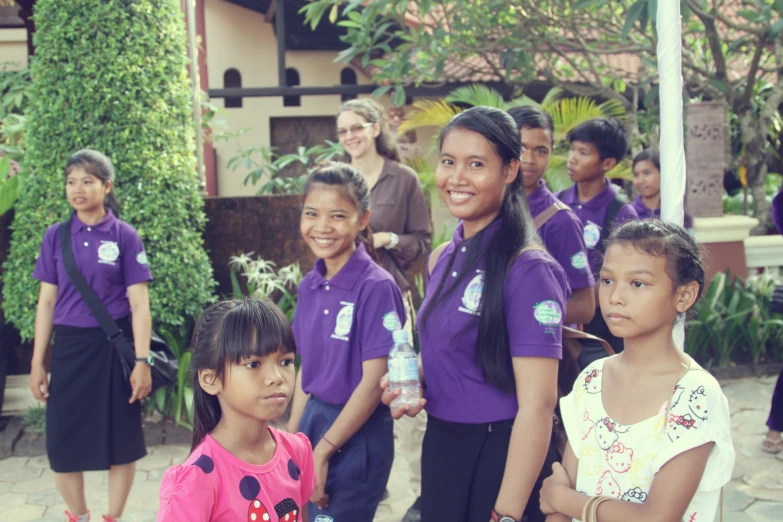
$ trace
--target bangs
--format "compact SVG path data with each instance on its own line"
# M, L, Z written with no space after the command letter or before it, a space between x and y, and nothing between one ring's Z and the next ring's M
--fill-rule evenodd
M296 353L296 346L293 333L286 317L272 302L264 300L246 299L228 312L221 324L221 330L217 335L219 355L225 364L230 363L237 364L254 356L263 357L277 352L288 353Z

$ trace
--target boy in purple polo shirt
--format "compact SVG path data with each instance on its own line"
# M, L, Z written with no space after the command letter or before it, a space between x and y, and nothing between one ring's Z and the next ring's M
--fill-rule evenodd
M660 161L658 151L653 149L645 149L636 156L633 161L633 184L638 195L632 204L640 219L660 219L661 195L660 191L661 183ZM686 212L684 216L684 227L693 236L693 217Z
M531 106L514 107L508 111L515 121L519 129L522 146L522 155L520 159L520 171L529 208L539 233L548 251L565 270L572 293L568 301L564 324L582 324L591 321L595 312L595 300L593 288L595 280L588 266L587 251L583 238L583 226L578 217L549 190L543 177L548 166L554 144L554 125L552 117L539 108Z
M312 172L305 185L300 230L305 241L318 258L312 271L303 278L298 289L299 298L293 328L301 364L289 424L289 432L302 431L312 442L317 480L308 515L311 522L321 513L338 521L371 522L385 491L394 456L393 425L389 409L380 404L381 392L378 383L387 370L387 356L393 345L392 332L401 329L404 309L401 293L393 277L375 262L373 246L368 227L370 216L370 190L362 174L348 164L334 163Z
M583 235L588 251L589 268L596 273L601 265L606 242L612 230L624 222L638 218L636 211L628 204L618 188L611 183L605 174L622 160L628 149L628 136L622 123L612 118L595 118L577 126L570 135L570 149L568 159L568 173L575 186L558 194L559 199L571 208L584 225ZM622 351L622 340L612 335L598 309L593 320L584 327L585 331L608 341L616 352Z

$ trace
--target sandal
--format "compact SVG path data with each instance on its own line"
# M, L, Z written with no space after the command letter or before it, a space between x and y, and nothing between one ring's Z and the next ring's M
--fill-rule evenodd
M763 438L761 447L762 451L772 454L777 454L783 451L783 438L774 440L767 438Z

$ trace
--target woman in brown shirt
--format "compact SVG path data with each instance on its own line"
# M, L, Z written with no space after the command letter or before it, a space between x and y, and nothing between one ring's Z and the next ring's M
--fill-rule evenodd
M431 247L431 224L428 207L416 173L410 168L400 163L396 146L385 120L383 110L375 101L366 98L351 100L341 106L337 119L338 138L350 159L350 163L364 175L371 189L371 210L370 227L373 233L373 241L382 266L392 275L403 293L406 309L405 327L410 331L413 325L414 315L411 299L411 284L405 278L404 271L418 259L428 254Z

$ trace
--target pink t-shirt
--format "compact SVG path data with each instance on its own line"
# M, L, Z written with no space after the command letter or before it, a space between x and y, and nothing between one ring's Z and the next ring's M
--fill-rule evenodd
M208 435L182 465L171 466L164 475L160 490L160 508L157 519L160 522L300 522L301 507L310 500L315 486L314 462L311 444L303 433L292 434L269 428L277 444L273 458L265 465L252 465L235 457Z

